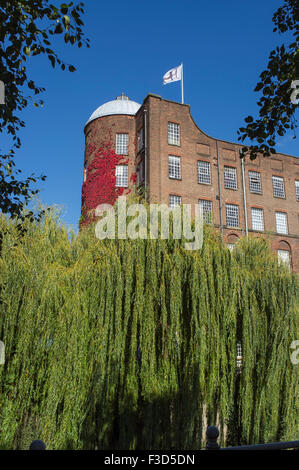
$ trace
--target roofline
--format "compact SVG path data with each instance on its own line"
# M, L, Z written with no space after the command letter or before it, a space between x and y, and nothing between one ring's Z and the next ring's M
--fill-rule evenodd
M244 144L223 140L225 139L219 139L212 136L208 134L199 127L195 121L191 113L191 109L189 104L182 103L171 100L168 100L163 98L159 95L152 93L148 93L143 102L143 105L148 98L148 97L152 97L157 98L166 102L167 102L180 105L180 106L184 106L189 108L189 111L190 117L193 123L199 131L207 137L214 140L215 141L226 143L231 145L235 145L239 147L243 147L247 146ZM277 152L276 154L270 154L274 156L278 154L283 155L288 157L292 157L296 159L299 158L299 155L298 157L293 155L287 154L281 152ZM140 108L137 112L139 112ZM246 145L250 146L250 144Z
M198 130L207 137L217 142L221 142L227 144L234 145L240 147L244 147L247 145L235 142L227 141L223 139L216 138L208 134L199 127L195 121L191 113L191 109L189 104L181 103L176 101L164 99L161 95L155 94L151 92L147 94L139 108L135 114L111 114L98 117L86 123L83 128L83 132L85 133L86 126L95 120L105 117L110 116L136 116L141 111L145 104L145 103L150 96L156 99L186 107L188 108L190 117L193 123ZM298 159L299 157L293 155L287 154L280 152L275 153L277 154L271 154L273 157L278 154L284 156L290 157ZM247 146L251 146L248 143Z
M91 120L86 122L86 123L83 127L83 132L85 133L86 126L95 121L99 119L106 118L104 117L117 116L132 117L134 118L137 114L138 113L142 106L142 104L135 114L109 114L97 117Z

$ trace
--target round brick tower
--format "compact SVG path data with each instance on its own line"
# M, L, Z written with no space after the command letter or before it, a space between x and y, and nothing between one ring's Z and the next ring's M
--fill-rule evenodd
M85 206L88 210L103 202L113 203L113 197L108 195L109 191L115 192L115 187L118 195L126 193L129 183L133 180L136 173L136 167L135 163L136 155L136 121L135 116L141 106L140 104L131 100L123 94L113 100L105 103L95 110L87 122L84 127L85 141L84 174L82 192L82 208ZM112 182L108 181L111 176L111 170L109 173L109 160L113 168L113 184L114 188L111 188ZM92 201L89 194L90 192L94 193ZM87 197L89 197L89 202L87 205Z

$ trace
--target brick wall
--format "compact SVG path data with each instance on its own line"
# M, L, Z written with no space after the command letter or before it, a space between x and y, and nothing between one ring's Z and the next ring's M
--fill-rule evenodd
M241 161L239 155L240 145L213 138L204 133L195 123L191 115L190 106L165 100L158 96L150 94L145 99L143 105L135 116L107 116L96 119L85 127L86 144L92 142L100 145L103 139L107 141L107 129L111 130L112 142L115 142L115 134L119 132L129 133L129 176L136 171L136 162L144 161L146 152L147 168L147 184L149 192L149 202L169 203L169 194L181 196L181 203L197 205L200 198L212 201L213 221L216 226L220 227L220 191L223 225L223 234L226 241L231 243L245 235L245 223ZM299 203L296 199L295 180L299 180L299 158L281 154L275 154L271 158L259 157L252 162L246 156L244 166L248 228L249 234L260 236L267 235L274 250L282 249L291 251L291 264L294 271L299 273ZM239 209L239 227L235 228L226 227L226 204L236 204ZM211 175L211 184L198 184L197 164L198 160L210 163ZM169 178L168 155L179 156L181 163L181 179L177 180ZM251 208L263 208L264 222L264 232L252 231ZM138 152L135 144L137 131L144 126L144 114L145 110L147 114L147 148ZM260 173L263 194L250 193L248 171L255 171ZM228 189L224 187L224 166L235 168L237 177L237 189ZM287 213L288 235L276 234L275 211ZM168 145L168 121L180 125L180 145ZM285 198L273 197L272 175L284 178ZM89 156L85 155L86 165L90 162ZM220 174L220 189L218 178L218 169Z

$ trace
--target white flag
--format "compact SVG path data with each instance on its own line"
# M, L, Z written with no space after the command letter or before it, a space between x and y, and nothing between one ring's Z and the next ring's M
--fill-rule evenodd
M168 83L181 80L182 76L182 63L181 65L170 70L163 76L163 83L164 85Z

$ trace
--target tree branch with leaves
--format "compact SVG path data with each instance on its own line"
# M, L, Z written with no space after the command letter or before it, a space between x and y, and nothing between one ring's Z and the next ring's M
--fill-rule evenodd
M283 136L290 130L294 132L294 139L296 136L295 131L297 127L295 112L298 103L299 91L296 80L299 80L298 60L299 62L298 37L298 29L297 25L298 17L298 9L297 0L284 0L284 4L274 14L272 20L274 24L273 31L288 36L289 42L287 45L283 44L270 52L267 68L260 75L260 80L253 91L263 93L257 103L259 107L259 117L255 120L251 115L245 118L246 127L239 128L238 133L238 140L242 142L246 139L253 141L252 145L243 147L243 153L249 153L250 159L254 160L259 152L266 157L276 152L275 148L276 144L277 136Z
M76 70L74 66L65 62L52 47L52 41L58 35L62 35L65 43L77 45L80 49L83 45L89 47L89 42L82 29L83 24L84 4L81 2L74 6L73 2L61 4L57 6L50 4L48 0L27 0L23 1L11 0L0 0L0 14L1 18L0 33L0 79L5 85L5 105L0 105L0 132L5 132L12 137L13 147L8 153L0 155L0 211L17 217L21 216L24 202L28 201L31 196L37 192L31 189L31 185L38 179L45 179L44 175L36 178L32 175L24 180L20 180L20 171L15 169L14 152L22 145L18 134L21 128L25 127L25 123L20 116L20 112L32 102L35 107L43 106L43 101L36 97L46 90L39 86L27 75L27 62L29 58L41 55L47 56L53 68L58 66L63 70L72 72Z

